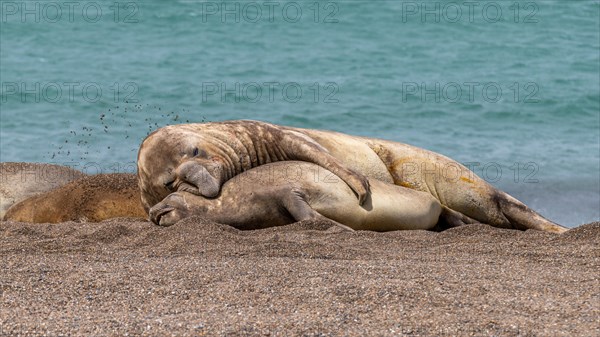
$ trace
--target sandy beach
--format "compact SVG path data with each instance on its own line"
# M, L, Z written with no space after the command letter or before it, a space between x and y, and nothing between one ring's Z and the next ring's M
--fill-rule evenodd
M598 275L600 256L600 223L586 224L558 236L536 231L503 230L482 225L470 225L441 232L411 231L380 233L362 231L351 233L325 223L303 222L287 226L254 231L240 231L228 226L207 222L199 218L189 218L172 227L162 228L145 221L125 218L96 223L35 224L0 222L0 336L114 335L239 336L366 336L590 336L600 334L600 283Z

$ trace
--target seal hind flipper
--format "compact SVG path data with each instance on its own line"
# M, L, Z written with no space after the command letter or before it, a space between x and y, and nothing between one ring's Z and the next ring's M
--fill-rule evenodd
M520 201L504 192L499 191L496 197L499 206L503 214L514 228L525 230L526 229L535 229L548 232L563 233L567 231L568 229L545 218L525 205Z

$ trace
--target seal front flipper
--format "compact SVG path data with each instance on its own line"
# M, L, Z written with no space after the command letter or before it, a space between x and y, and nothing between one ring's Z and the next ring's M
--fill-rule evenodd
M210 198L216 197L220 191L222 183L219 179L221 175L219 169L214 169L212 174L208 171L206 167L192 159L179 166L176 171L177 178L174 183L176 191L183 191Z
M351 228L336 221L326 217L315 211L306 201L304 192L299 188L293 187L295 188L287 189L280 192L284 194L281 199L282 203L285 208L296 221L311 220L324 220L332 223L345 230L354 232L354 229Z
M364 203L370 193L369 181L363 174L355 172L347 168L341 161L334 157L322 146L308 136L298 132L287 130L282 140L284 144L289 144L288 148L292 149L290 154L296 159L314 163L330 171L344 181L353 191L358 196L360 206Z

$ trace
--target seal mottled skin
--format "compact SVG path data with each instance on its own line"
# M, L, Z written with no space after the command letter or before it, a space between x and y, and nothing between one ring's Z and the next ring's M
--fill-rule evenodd
M76 221L99 222L107 219L119 217L128 217L147 218L147 215L141 204L137 180L135 174L99 174L84 177L50 191L26 199L10 207L6 213L4 220L35 223L56 223L68 221Z
M142 143L138 156L138 173L143 205L147 210L173 191L185 191L213 198L218 194L223 183L242 172L267 163L290 160L300 160L316 163L333 172L348 184L358 196L360 204L364 201L369 191L368 181L364 175L351 171L316 142L300 132L285 129L272 124L250 121L240 122L176 125L162 128L149 135Z
M341 177L364 201L368 193L366 177L429 193L443 205L442 218L450 226L479 222L502 228L533 229L561 233L565 228L546 219L516 199L490 185L467 168L452 159L433 152L406 144L379 139L353 136L335 132L287 127L256 121L226 121L209 123L175 125L158 129L144 140L138 154L138 178L144 208L148 210L172 192L184 191L209 197L217 196L221 185L236 175L257 166L276 161L299 160L315 163Z
M169 226L186 217L196 215L221 223L228 224L241 229L255 229L288 224L301 220L325 218L332 220L341 226L356 230L367 230L382 231L416 229L433 229L437 224L441 210L439 202L429 194L375 180L370 181L371 192L361 207L357 202L353 191L342 181L330 172L312 163L292 161L286 161L263 165L244 172L224 183L219 197L211 199L185 192L174 192L150 209L150 218L156 225Z
M53 189L66 184L71 181L86 176L81 172L65 166L42 163L12 162L2 162L0 165L0 219L5 215L7 210L13 205L27 198Z

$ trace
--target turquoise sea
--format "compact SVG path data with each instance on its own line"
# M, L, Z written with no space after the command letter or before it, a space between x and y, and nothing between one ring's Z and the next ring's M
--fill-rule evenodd
M551 219L570 227L600 219L600 1L583 1L333 1L2 1L0 11L0 161L49 162L70 165L89 173L134 172L138 146L147 133L166 124L233 119L256 119L294 126L337 130L347 133L401 141L442 153L472 167L476 173Z

